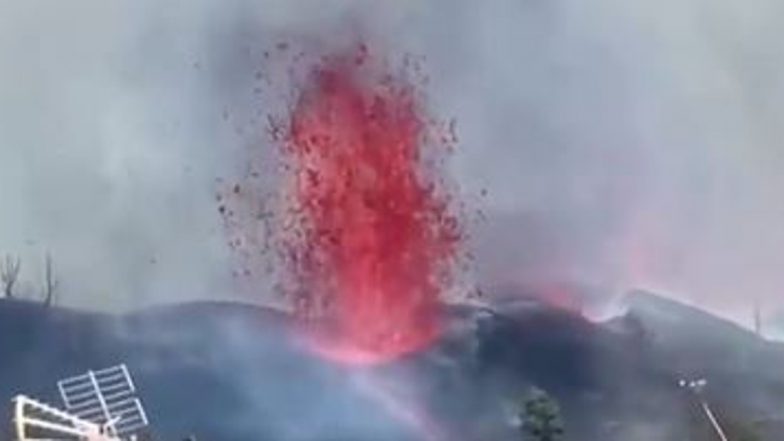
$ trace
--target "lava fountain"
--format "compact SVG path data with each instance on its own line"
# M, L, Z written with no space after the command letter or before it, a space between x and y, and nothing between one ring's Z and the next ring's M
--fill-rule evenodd
M279 140L285 163L285 218L280 235L292 302L297 315L308 323L320 353L346 362L369 363L384 361L423 348L433 341L439 333L440 297L449 285L463 236L440 170L441 160L454 141L453 131L427 117L418 87L407 76L384 72L363 47L358 52L325 57L312 68L294 103Z

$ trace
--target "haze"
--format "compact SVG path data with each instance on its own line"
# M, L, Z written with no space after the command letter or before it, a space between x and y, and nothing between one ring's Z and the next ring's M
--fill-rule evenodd
M424 55L431 80L428 91L435 114L456 118L460 144L451 169L469 206L484 210L486 221L473 223L479 282L565 280L605 287L610 294L637 286L654 288L747 324L755 300L769 313L784 306L784 207L779 193L784 184L782 139L784 48L777 34L784 6L773 0L750 3L738 0L582 1L440 1L331 2L272 0L192 1L183 6L149 0L126 2L32 0L0 3L0 250L23 257L23 295L34 296L40 278L42 254L52 251L62 283L59 302L73 306L122 310L156 303L198 299L268 300L268 287L261 282L252 294L236 287L231 276L232 264L214 202L216 179L234 174L247 144L258 141L261 127L247 122L247 116L265 105L253 100L252 83L262 52L278 41L346 40L361 33L374 44L395 52Z

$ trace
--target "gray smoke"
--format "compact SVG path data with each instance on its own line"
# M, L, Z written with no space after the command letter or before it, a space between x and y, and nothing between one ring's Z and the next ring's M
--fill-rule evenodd
M383 48L426 55L434 112L457 120L461 144L452 165L469 204L484 209L487 220L474 225L478 277L484 282L565 280L605 287L613 292L640 285L655 288L747 323L755 297L769 310L781 306L784 283L784 212L778 198L784 162L780 147L782 44L775 38L783 6L774 1L704 0L642 2L557 0L432 1L334 2L271 0L192 1L185 7L148 0L120 4L83 0L75 2L2 2L0 15L0 250L22 255L29 291L39 274L42 253L53 252L63 284L63 303L101 308L119 308L196 298L249 297L236 291L231 278L232 264L213 199L217 178L235 174L247 146L259 138L260 125L249 118L266 104L254 100L253 81L263 50L281 40L326 44L363 34Z

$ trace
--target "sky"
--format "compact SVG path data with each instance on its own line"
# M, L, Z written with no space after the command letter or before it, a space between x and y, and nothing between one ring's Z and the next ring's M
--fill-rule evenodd
M430 79L427 92L434 114L456 120L460 142L449 169L468 205L484 212L484 220L470 219L477 283L563 281L599 286L610 295L636 287L650 288L748 324L755 301L766 311L784 309L784 213L780 189L784 187L784 149L777 144L782 137L784 46L777 34L784 5L774 0L660 0L656 1L504 0L387 0L256 0L166 2L147 0L108 2L102 1L0 0L0 252L22 257L22 295L38 296L44 253L52 253L60 280L59 303L72 306L116 310L194 299L237 299L263 302L270 296L268 286L237 289L231 275L233 262L214 202L218 178L230 178L241 166L247 146L259 142L261 129L248 116L271 105L254 99L252 82L263 52L280 40L331 48L359 35L387 52L422 54Z

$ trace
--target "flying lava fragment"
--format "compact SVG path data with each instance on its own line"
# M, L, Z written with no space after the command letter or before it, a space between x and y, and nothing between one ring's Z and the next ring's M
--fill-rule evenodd
M442 159L456 142L451 125L434 122L426 112L419 84L405 73L414 65L405 62L401 69L393 70L361 48L327 56L310 67L281 126L276 128L276 141L285 165L281 185L282 203L276 213L279 227L273 231L278 256L282 256L287 299L313 339L318 353L348 363L377 363L427 347L438 335L441 298L451 282L463 238L458 214L442 171Z

